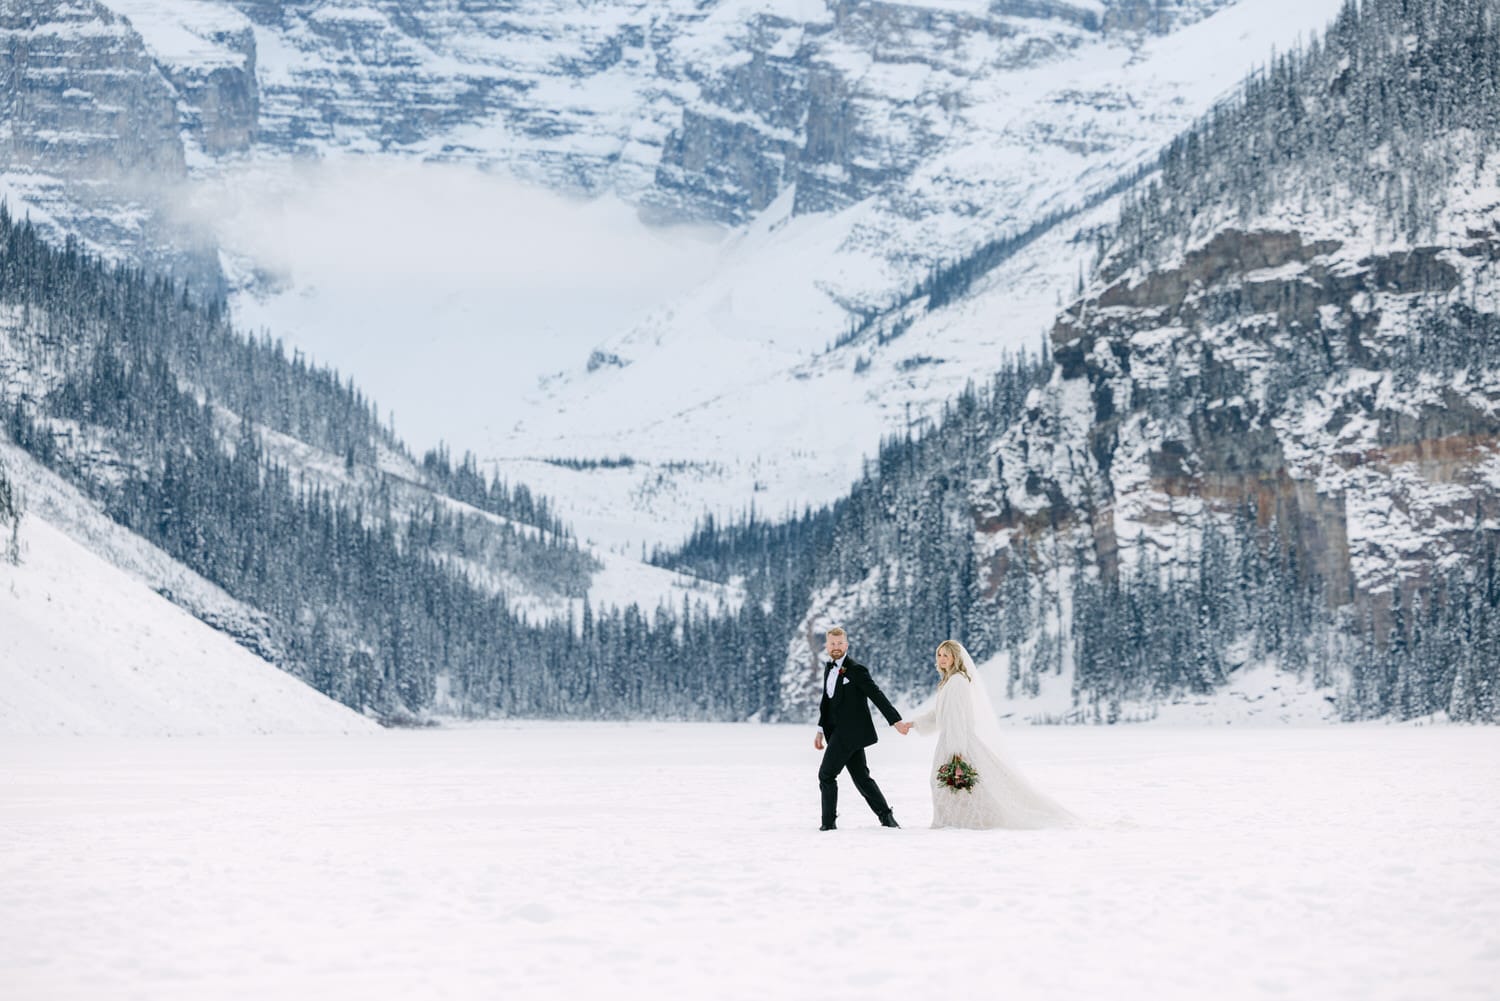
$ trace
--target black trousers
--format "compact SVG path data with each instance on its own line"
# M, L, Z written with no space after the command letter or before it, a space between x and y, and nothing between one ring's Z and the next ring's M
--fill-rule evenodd
M823 825L832 825L836 819L838 790L837 781L838 774L846 769L855 786L878 817L883 817L891 810L878 786L870 775L864 747L851 747L831 738L826 746L818 774L821 797Z

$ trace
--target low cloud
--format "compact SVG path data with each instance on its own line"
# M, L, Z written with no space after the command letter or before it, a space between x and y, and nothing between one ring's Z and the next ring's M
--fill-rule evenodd
M685 263L701 262L717 233L697 228L654 229L640 222L634 209L616 198L574 199L472 167L369 157L341 157L310 164L281 162L239 169L196 187L187 203L192 214L209 226L226 247L279 270L325 276L331 271L373 284L407 280L534 289L572 290L582 284L605 291L675 285Z
M239 325L269 332L317 359L349 373L382 404L397 412L399 430L419 449L441 438L461 447L519 419L520 401L545 374L584 363L593 348L624 332L649 311L712 275L722 232L701 228L654 228L642 223L633 208L616 198L574 200L472 167L370 157L345 157L310 163L279 161L246 166L195 185L178 203L185 218L211 231L240 284L231 302ZM274 283L252 281L256 274L276 276Z

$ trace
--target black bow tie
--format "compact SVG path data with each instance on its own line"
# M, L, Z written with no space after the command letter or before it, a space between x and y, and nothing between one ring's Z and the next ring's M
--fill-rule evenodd
M826 667L833 668L837 667L837 661L828 661Z

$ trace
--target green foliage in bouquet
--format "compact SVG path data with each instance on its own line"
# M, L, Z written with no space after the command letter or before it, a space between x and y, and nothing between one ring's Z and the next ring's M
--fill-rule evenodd
M938 769L937 776L939 782L954 791L971 791L975 785L979 776L977 770L959 755L955 755Z

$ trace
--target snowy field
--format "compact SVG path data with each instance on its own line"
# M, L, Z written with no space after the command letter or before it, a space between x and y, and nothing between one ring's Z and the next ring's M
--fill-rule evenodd
M906 828L884 831L845 785L841 831L820 834L809 728L679 724L494 724L374 735L157 738L0 737L0 978L6 998L853 998L858 997L1493 998L1500 979L1500 729L1435 727L1201 728L1038 728L1013 731L1011 750L1036 780L1094 823L1089 829L1057 832L930 831L924 776L931 743L889 734L873 752L872 767Z

